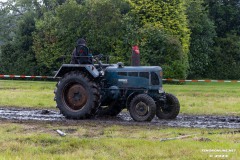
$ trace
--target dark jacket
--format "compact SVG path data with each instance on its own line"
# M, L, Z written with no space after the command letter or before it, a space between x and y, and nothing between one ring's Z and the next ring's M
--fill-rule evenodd
M86 42L85 39L81 38L77 40L77 45L74 49L72 53L72 57L70 63L71 64L79 64L79 60L77 59L81 58L77 56L79 56L76 50L77 47L80 46L86 46Z
M92 54L89 54L89 50L86 46L80 45L78 46L73 50L72 54L72 58L70 63L73 64L92 64L93 60L92 62Z

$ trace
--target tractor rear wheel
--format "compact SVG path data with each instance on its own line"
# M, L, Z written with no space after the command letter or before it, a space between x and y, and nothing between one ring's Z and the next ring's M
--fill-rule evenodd
M91 81L89 77L86 74L78 72L72 72L65 74L65 76L57 83L57 88L55 91L55 98L57 105L57 106L62 114L67 118L72 119L82 119L87 118L93 115L96 111L98 106L99 100L99 90L95 82Z
M169 93L166 93L166 106L157 106L156 116L160 119L172 119L176 118L179 113L180 109L180 104L177 98L173 95Z
M155 102L151 97L146 94L139 94L131 100L129 110L131 117L136 121L142 122L143 121L151 121L154 117L156 113L156 106Z
M121 105L120 105L118 101L114 101L112 102L107 106L103 106L99 107L97 112L96 113L97 116L113 116L113 117L118 115L122 110L123 109Z

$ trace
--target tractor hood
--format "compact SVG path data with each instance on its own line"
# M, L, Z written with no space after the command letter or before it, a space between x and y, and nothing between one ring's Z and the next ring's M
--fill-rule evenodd
M158 66L130 66L124 67L121 65L113 65L115 66L110 66L106 68L105 73L105 77L107 84L108 87L113 86L117 86L122 89L123 88L148 89L146 90L156 90L158 91L162 86L162 68Z
M155 72L162 71L162 68L158 66L134 66L120 67L117 65L112 66L108 67L107 66L106 71L111 72Z

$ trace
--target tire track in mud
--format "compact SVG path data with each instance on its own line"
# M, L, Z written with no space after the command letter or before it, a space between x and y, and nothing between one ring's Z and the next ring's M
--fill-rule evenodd
M75 123L81 123L82 121L86 122L96 122L110 124L136 125L140 125L161 126L176 127L199 128L225 128L240 129L240 116L212 116L204 115L206 116L186 115L179 115L176 119L172 120L160 120L156 117L150 122L137 122L133 121L129 114L130 113L122 112L116 117L94 117L90 119L84 120L76 120ZM24 109L20 108L19 109L13 108L0 108L0 119L20 121L54 121L71 123L74 120L68 120L57 111L53 110L28 109Z

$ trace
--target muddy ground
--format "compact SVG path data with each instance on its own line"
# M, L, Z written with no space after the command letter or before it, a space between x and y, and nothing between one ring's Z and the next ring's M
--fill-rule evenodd
M160 120L156 117L150 122L137 122L133 121L128 112L124 112L120 113L117 117L94 117L90 119L84 120L68 120L57 111L55 110L41 110L37 109L15 108L0 108L0 119L5 120L18 121L22 122L27 121L42 121L47 122L45 121L56 122L71 123L92 122L96 122L105 124L128 125L142 125L159 126L176 127L199 128L225 128L240 129L240 116L211 116L203 115L205 116L197 115L199 116L193 115L186 115L180 114L176 119L172 120Z

